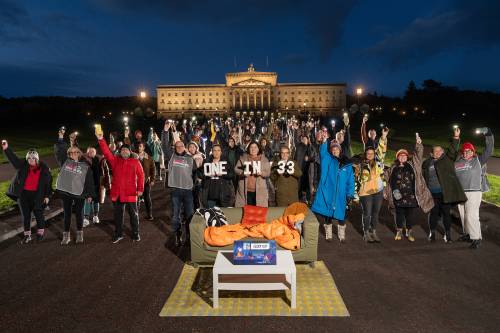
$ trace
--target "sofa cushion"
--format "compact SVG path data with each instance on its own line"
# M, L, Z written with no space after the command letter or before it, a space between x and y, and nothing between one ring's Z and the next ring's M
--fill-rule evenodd
M227 225L228 224L226 216L224 214L220 208L216 207L212 208L201 208L197 209L196 213L200 214L205 220L205 225L208 227L219 227L223 225Z
M246 205L243 208L243 218L241 222L242 225L253 225L262 223L266 223L267 209L267 207L260 207L256 206Z

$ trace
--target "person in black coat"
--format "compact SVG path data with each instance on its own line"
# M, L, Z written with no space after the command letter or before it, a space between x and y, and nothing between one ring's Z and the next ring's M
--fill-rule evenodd
M219 144L212 147L212 153L205 161L204 166L203 164L204 173L201 197L202 206L208 208L213 208L214 206L223 207L229 207L234 206L235 197L235 193L232 181L234 178L234 167L226 158L222 157L222 148ZM212 164L212 163L219 167L223 167L224 171L222 172L221 168L218 169L206 166L206 164Z
M27 244L32 240L31 235L31 214L33 213L37 222L37 240L42 241L44 237L45 222L43 213L44 207L48 204L50 196L52 192L52 179L50 170L46 164L40 161L38 153L33 149L28 152L24 161L19 159L14 152L10 149L6 140L2 140L2 148L11 165L16 169L16 173L10 185L6 195L13 200L17 201L20 210L24 228L24 237L22 243Z
M68 245L70 241L70 230L72 210L74 205L77 226L76 243L83 243L83 210L85 199L89 204L96 196L92 168L78 147L74 146L70 146L68 150L68 144L64 141L64 131L59 131L59 137L54 147L55 156L58 163L61 168L56 183L56 190L61 196L63 202L64 218L64 230L61 245Z

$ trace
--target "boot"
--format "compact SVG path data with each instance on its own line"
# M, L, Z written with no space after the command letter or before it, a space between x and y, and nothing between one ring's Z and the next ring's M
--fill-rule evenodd
M481 243L481 240L479 239L475 240L472 240L472 242L469 248L472 249L478 249Z
M77 231L76 234L76 240L75 242L76 244L83 243L83 231Z
M185 223L182 223L181 226L180 242L182 246L186 244L188 237L187 231L187 227Z
M374 241L374 240L371 233L368 231L364 231L364 233L363 238L365 242L369 243L373 243Z
M435 230L430 230L430 232L428 238L428 239L430 242L434 242L435 240Z
M398 241L402 239L402 229L400 229L398 228L395 236L395 240Z
M377 234L375 229L372 229L371 234L371 236L374 242L379 243L381 243L381 241Z
M346 225L338 225L338 236L340 243L345 242L345 237Z
M324 224L325 232L325 239L329 242L331 242L333 233L332 228L332 224Z
M180 247L181 245L181 233L179 232L178 231L175 235L175 245L176 247Z
M445 231L444 241L448 244L451 244L452 243L451 232L452 231L449 230Z
M415 240L414 236L412 234L412 229L407 229L406 231L406 235L407 239L411 242L414 242Z
M462 233L460 237L458 239L459 241L464 242L471 242L470 237L468 234Z
M61 242L61 245L67 245L69 244L71 240L70 236L70 232L63 232L63 238Z

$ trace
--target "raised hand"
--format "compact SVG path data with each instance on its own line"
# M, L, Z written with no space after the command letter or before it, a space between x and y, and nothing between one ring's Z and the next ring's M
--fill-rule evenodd
M2 148L5 152L6 149L8 149L8 144L7 140L2 140L1 145L2 143Z
M363 118L362 122L365 123L367 122L369 117L368 114L365 114L363 117Z
M59 130L58 135L59 139L64 139L65 131L66 130L61 130L63 129Z
M389 132L389 128L385 127L382 129L382 137L386 138Z
M461 131L459 127L455 127L457 128L454 128L454 136L455 138L459 138L460 136Z
M416 143L420 145L421 143L422 145L422 140L419 135L419 133L416 133Z

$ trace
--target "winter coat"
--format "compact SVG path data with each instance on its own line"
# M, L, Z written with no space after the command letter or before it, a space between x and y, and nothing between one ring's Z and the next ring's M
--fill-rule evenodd
M139 159L140 162L144 172L144 178L145 184L148 184L154 181L156 174L156 170L154 162L152 158L146 153L143 159Z
M94 184L94 177L93 173L92 166L84 156L81 156L78 163L85 163L88 167L87 174L86 172L82 193L78 195L59 190L56 188L57 192L61 195L79 199L95 198L97 197L96 188ZM67 155L68 146L66 142L62 139L58 139L54 147L54 151L57 162L62 171L69 159ZM58 184L59 178L62 175L60 170L56 184Z
M345 220L346 208L348 200L354 198L354 174L352 162L343 155L338 158L332 155L328 150L329 143L328 141L321 144L320 149L321 177L311 210L316 213L338 220Z
M432 195L427 186L424 178L422 174L422 160L424 148L422 144L415 144L415 151L412 158L407 162L411 167L415 176L415 193L417 202L420 208L427 214L434 206L434 201ZM395 208L390 179L393 171L397 166L397 161L395 161L390 168L386 169L384 176L386 181L386 186L384 190L384 199L388 200L389 210L395 215Z
M275 190L276 203L278 207L286 207L292 203L299 201L298 195L299 179L302 175L302 171L296 161L290 160L289 161L293 162L294 167L294 171L291 175L286 172L288 169L285 164L285 173L282 174L278 173L279 166L278 165L279 159L276 159L273 163L271 170L271 175L270 177L274 184Z
M8 197L15 201L19 199L23 191L25 183L29 170L29 163L25 160L19 159L13 151L8 147L4 152L7 158L16 171L16 172L12 180L6 193ZM46 164L40 161L39 163L40 171L40 176L38 186L35 197L35 209L43 209L44 204L43 201L45 198L49 198L52 193L52 178L50 170Z
M369 162L364 160L360 163L355 165L356 185L356 191L360 197L378 193L384 190L384 163L387 147L387 138L380 138L375 153L375 159L373 169Z
M130 202L137 202L138 192L144 192L144 172L140 162L137 160L131 157L127 159L123 159L120 155L113 155L109 149L106 140L102 139L98 141L101 150L108 163L111 168L113 175L111 189L111 199L114 203L119 199L121 203Z
M454 204L464 202L467 200L463 189L456 175L454 163L458 157L459 151L459 146L460 142L459 139L450 139L450 145L446 151L440 159L434 161L435 170L441 187L443 198L443 202L447 204ZM430 157L424 161L422 165L422 170L423 176L427 185L429 182L429 165L430 167L432 157Z
M265 156L261 155L261 176L257 177L256 182L256 205L262 207L268 207L269 195L267 185L267 179L270 175L270 164L268 160ZM248 177L243 174L245 168L244 161L251 161L248 155L244 154L237 162L234 170L236 174L239 178L236 196L235 207L243 207L247 202L247 181Z
M173 143L172 132L163 130L161 136L161 146L163 154L165 167L166 166L167 167L169 161L173 153L173 149L172 147Z
M204 207L208 207L209 192L215 190L219 195L218 199L219 199L221 207L230 207L234 206L235 198L235 193L233 184L234 174L234 166L230 163L223 156L220 160L220 162L228 162L225 167L227 174L225 175L218 176L218 178L214 178L210 176L203 175L203 182L202 187L201 202ZM213 163L213 156L209 156L204 163Z

